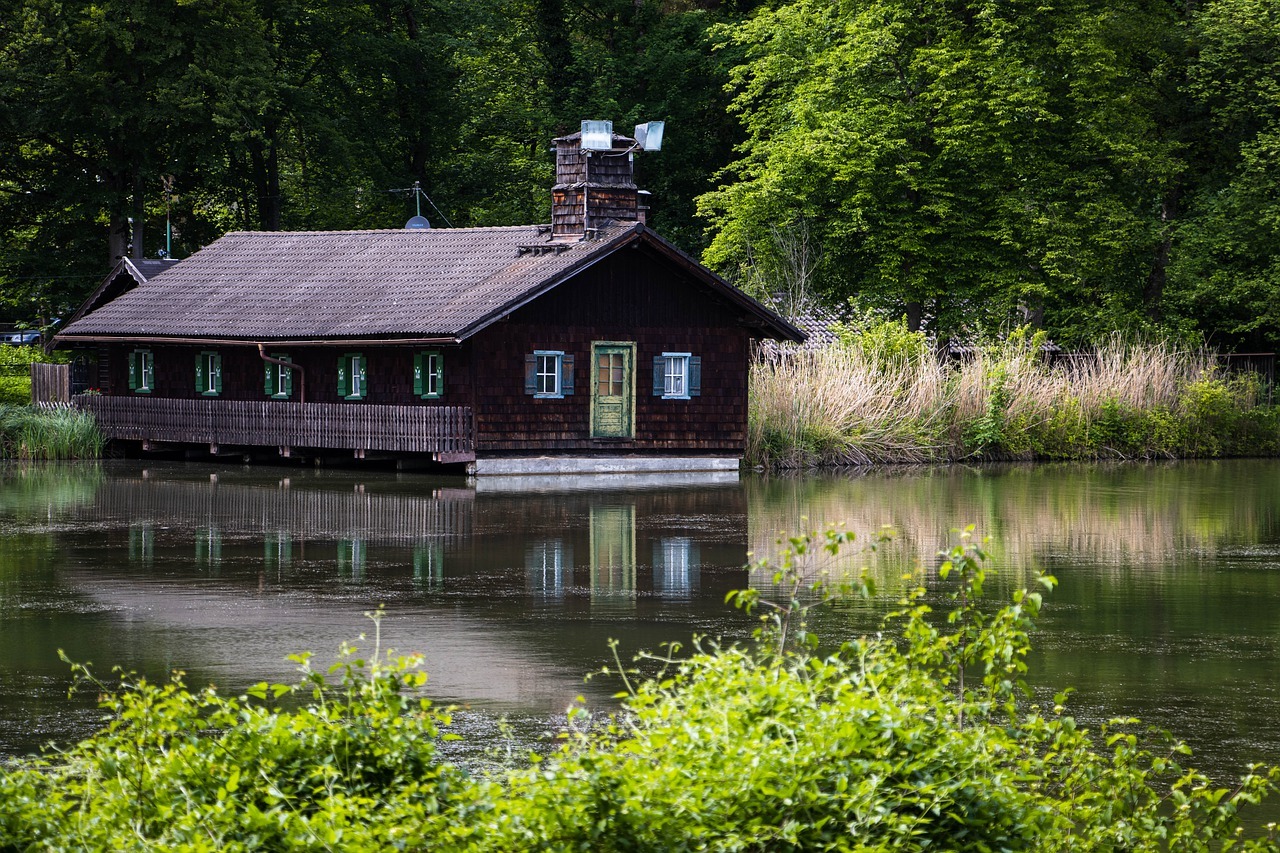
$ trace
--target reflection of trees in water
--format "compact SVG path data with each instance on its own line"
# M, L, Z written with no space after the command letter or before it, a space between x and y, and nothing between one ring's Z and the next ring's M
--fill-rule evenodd
M862 536L870 536L887 524L898 533L895 542L870 559L854 547L828 568L855 569L868 564L880 583L893 589L901 572L937 565L936 554L954 542L953 528L974 524L977 534L990 536L1003 583L1023 584L1050 559L1082 560L1118 572L1208 554L1241 542L1251 543L1274 530L1280 501L1280 483L1274 462L1233 460L1208 462L926 468L855 474L748 480L752 508L749 539L755 554L774 553L777 534L838 523Z
M60 515L71 509L91 505L105 477L101 464L94 462L73 463L9 464L0 465L0 524L13 525L48 522L53 516Z

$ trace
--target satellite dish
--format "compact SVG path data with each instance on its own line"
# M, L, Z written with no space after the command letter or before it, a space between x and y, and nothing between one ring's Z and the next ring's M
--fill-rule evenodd
M664 121L652 121L636 125L633 134L638 146L645 151L660 151L662 142L665 125Z
M415 215L407 221L404 227L408 230L423 230L430 229L431 226L427 218L420 215Z

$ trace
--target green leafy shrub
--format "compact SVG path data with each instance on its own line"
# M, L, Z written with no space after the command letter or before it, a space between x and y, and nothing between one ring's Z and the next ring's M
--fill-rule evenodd
M627 693L624 711L603 728L580 730L560 752L509 779L509 796L497 808L499 849L649 850L982 850L1145 850L1276 849L1274 838L1239 843L1238 808L1273 791L1277 770L1257 768L1233 791L1214 787L1205 776L1179 766L1182 745L1144 738L1134 720L1117 720L1090 734L1064 713L1065 694L1047 708L1025 702L1029 633L1041 605L1040 592L1023 592L994 614L980 607L987 555L966 539L946 554L938 573L954 582L953 607L940 627L916 589L888 623L886 635L860 638L824 655L806 625L805 583L794 559L819 547L834 551L850 541L843 532L792 539L775 580L791 591L790 601L768 603L753 589L735 595L743 607L768 606L758 649L699 647L688 660L660 659L667 669ZM822 601L824 585L808 587Z
M22 376L0 375L0 405L23 405L31 402L31 381L29 376Z
M884 365L917 364L929 353L928 340L923 332L912 332L903 318L885 320L867 311L859 322L844 322L833 324L832 329L841 345L865 353L875 361Z
M1042 604L1041 591L1022 591L994 611L982 601L988 556L967 531L942 558L936 574L951 587L948 613L932 614L921 588L907 594L882 631L824 651L809 626L810 610L873 591L861 580L809 575L807 554L840 552L854 537L835 529L790 539L774 574L775 599L753 589L730 594L737 606L762 615L754 645L695 644L692 655L645 655L660 670L646 679L617 664L625 690L621 711L600 720L578 707L558 751L488 777L472 777L441 760L437 747L449 716L416 695L425 680L413 658L347 655L325 678L298 655L303 677L295 687L260 684L236 699L186 688L179 677L163 685L128 678L119 690L106 690L81 666L74 671L94 689L103 690L111 720L102 732L63 753L0 771L0 850L513 850L1154 851L1277 851L1273 826L1264 838L1242 839L1239 809L1274 792L1280 769L1255 767L1231 790L1182 765L1187 749L1121 718L1089 732L1065 713L1065 693L1043 706L1030 701L1026 685L1031 631Z
M330 671L337 683L312 670L307 655L296 655L303 677L293 686L259 684L240 697L223 697L212 688L190 691L177 673L168 683L156 684L126 676L118 689L107 690L81 665L73 668L84 685L101 691L111 720L103 731L56 757L12 770L0 777L0 849L94 850L159 849L212 850L421 848L428 838L466 837L466 810L480 788L436 756L447 714L414 695L426 681L416 658L380 656L377 646L367 661L348 648ZM307 696L311 698L293 711L279 707L278 701Z

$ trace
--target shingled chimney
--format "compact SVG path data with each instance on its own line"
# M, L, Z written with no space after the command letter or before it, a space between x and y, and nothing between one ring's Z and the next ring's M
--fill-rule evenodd
M581 132L555 139L556 181L552 191L552 238L558 240L580 239L593 236L595 231L611 220L644 222L647 207L641 207L641 197L647 198L648 194L638 191L634 179L634 155L640 147L634 138L612 133L611 122L583 123L598 126L595 134L588 133L588 144L584 146Z

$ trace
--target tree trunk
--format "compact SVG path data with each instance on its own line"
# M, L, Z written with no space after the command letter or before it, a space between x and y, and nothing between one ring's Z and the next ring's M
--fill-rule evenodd
M906 319L908 330L913 333L921 331L923 312L923 304L918 301L909 301L905 303Z
M1170 252L1173 226L1172 222L1176 219L1181 190L1173 186L1163 200L1161 208L1161 232L1152 266L1143 295L1143 301L1147 317L1156 323L1163 319L1163 298L1167 277L1167 270Z
M135 175L133 183L131 237L131 257L136 260L144 258L145 196L143 182L140 175Z

